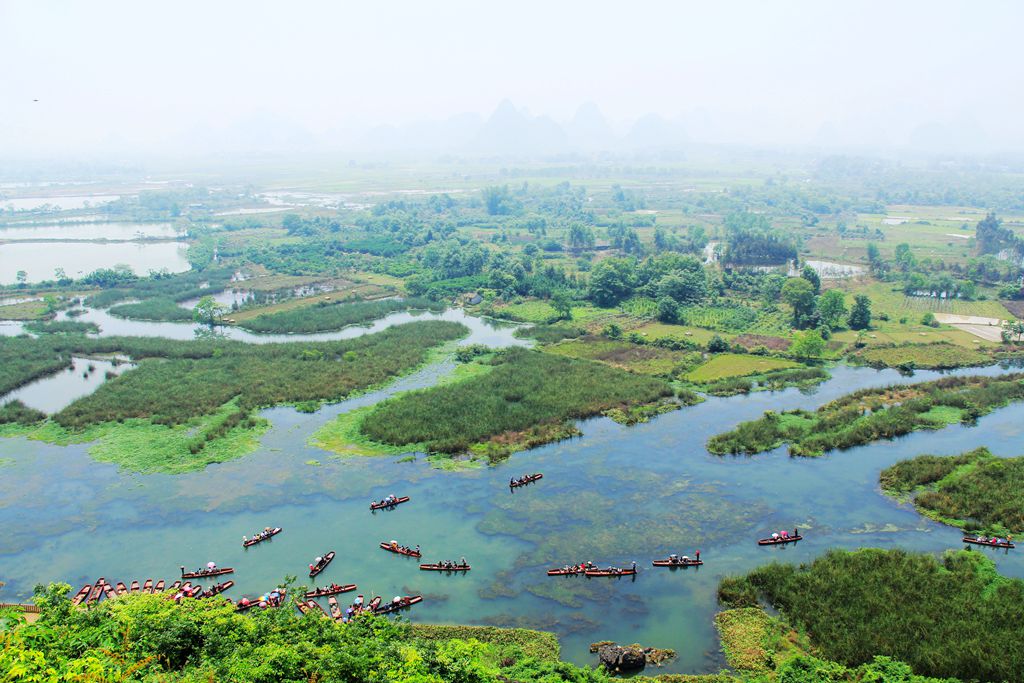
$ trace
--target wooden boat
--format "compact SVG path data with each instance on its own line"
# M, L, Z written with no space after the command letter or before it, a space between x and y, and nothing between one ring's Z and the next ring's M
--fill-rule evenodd
M381 596L376 596L378 597L373 598L370 602L364 609L372 612L377 610L382 600Z
M543 478L543 473L536 473L531 475L526 476L524 480L518 481L510 482L510 488L515 488L527 485L536 481Z
M191 579L212 577L232 573L235 571L232 567L227 567L211 569L202 569L189 572L186 572L184 566L181 566L181 575L183 579Z
M158 593L162 593L165 587L165 582L163 579L159 579L154 587L153 592Z
M115 593L119 596L124 595L128 593L128 589L124 583L120 581L116 583Z
M153 579L147 579L144 584L142 588L142 592L146 593L150 593L150 594L154 592L153 587Z
M170 585L170 590L172 590L176 591L181 587L182 583L180 580L176 580Z
M234 580L229 580L221 583L216 584L209 589L202 593L202 597L212 597L231 588L234 584Z
M472 568L468 564L443 566L438 563L433 564L429 563L419 565L420 570L429 571L444 571L448 572L461 571L468 571Z
M413 549L404 549L400 547L396 548L385 542L381 542L380 547L385 550L402 555L419 558L422 556L421 552Z
M103 591L103 586L105 581L104 577L100 577L93 586L91 591L86 601L89 602L98 602Z
M134 579L131 583L130 590L131 593L136 593L140 592L140 585L138 581Z
M186 594L190 594L192 590L192 584L190 581L186 581L184 584L179 587L179 592Z
M583 575L586 570L578 565L567 569L565 568L551 569L547 570L547 576L568 576Z
M281 532L284 529L277 527L265 533L265 535L252 538L242 543L242 547L249 547L255 545L271 538Z
M699 566L705 564L702 560L690 558L684 558L678 557L674 559L670 558L662 560L654 560L652 564L658 567L680 567Z
M758 545L773 545L786 544L802 540L802 535L795 536L791 536L775 538L771 537L758 540Z
M357 589L357 584L350 584L342 585L332 584L331 586L327 586L310 591L307 591L304 596L307 599L322 597L332 596Z
M335 620L341 620L343 615L339 604L336 597L332 596L328 598L328 604L331 616Z
M381 509L393 508L398 505L410 501L410 496L403 496L390 503L385 503L384 501L376 502L371 502L370 506L370 510L373 511Z
M391 602L373 609L375 614L386 614L394 612L398 610L410 607L414 604L421 602L423 598L419 595L415 596L404 596L399 603Z
M585 576L592 577L612 577L636 575L638 571L634 568L627 569L621 568L611 568L609 569L588 569L584 572Z
M71 601L73 605L79 605L87 600L93 587L93 584L85 584L75 595Z
M295 604L299 611L303 614L307 614L310 610L309 603L310 601L303 602L296 599Z
M114 587L108 583L105 583L103 587L104 596L108 599L112 599L112 598L116 597L114 591Z
M1015 548L1015 544L1008 540L1004 541L994 542L990 540L980 540L976 537L972 537L964 536L962 540L964 543L980 545L989 547L1004 548L1010 549Z
M323 556L319 563L315 564L311 570L310 568L309 575L311 578L316 576L323 571L334 558L335 556L335 551L331 551Z
M311 599L306 601L307 606L309 611L318 612L325 617L329 618L328 613L324 610L322 606L314 600Z

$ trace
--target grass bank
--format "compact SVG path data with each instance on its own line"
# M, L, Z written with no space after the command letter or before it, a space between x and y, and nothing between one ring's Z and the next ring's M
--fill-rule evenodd
M883 491L890 495L903 498L910 497L918 510L929 517L950 525L973 531L978 530L1002 536L1024 532L1024 457L1000 458L993 455L985 448L980 448L955 456L923 455L899 462L881 472L880 481Z
M877 654L893 657L908 663L916 674L988 681L1019 680L1024 667L1024 633L1018 628L1024 615L1024 580L999 576L992 561L977 552L954 551L941 560L926 554L868 549L851 552L833 550L808 565L776 564L765 565L744 576L724 579L719 588L719 597L728 607L755 607L762 598L781 612L785 620L804 631L821 656L851 668L871 662ZM865 680L907 680L903 678L874 678ZM836 680L827 678L803 678L794 680Z
M879 345L863 349L847 356L848 361L855 364L862 364L878 369L885 368L928 369L944 369L981 366L995 362L995 357L978 349L967 348L947 342L934 342L936 343L917 344Z
M938 429L955 422L969 423L997 408L1024 398L1024 373L992 377L950 377L930 382L858 391L831 402L813 411L797 410L780 413L768 410L761 419L741 423L733 430L712 437L707 443L708 451L718 454L753 454L773 449L788 442L791 455L816 456L835 449L844 449L906 434L919 429Z

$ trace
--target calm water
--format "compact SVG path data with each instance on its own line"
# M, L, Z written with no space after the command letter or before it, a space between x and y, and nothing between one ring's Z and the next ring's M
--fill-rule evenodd
M130 264L136 274L145 275L151 270L167 269L170 273L184 272L190 268L187 256L187 245L176 242L53 242L42 244L27 242L13 242L0 245L0 284L14 284L18 270L26 270L28 283L54 279L56 268L63 268L68 277L81 278L99 268L110 268L120 264Z
M78 586L101 575L112 581L176 576L179 565L197 567L210 560L237 568L232 598L265 591L290 573L306 583L306 566L316 556L334 548L339 556L317 582L355 582L366 596L423 593L426 600L407 614L416 621L530 626L554 630L561 636L564 656L581 663L594 663L586 644L606 639L678 649L680 656L666 671L708 671L722 666L712 622L718 579L771 560L808 561L830 548L897 547L936 553L959 546L960 531L928 521L878 492L877 473L896 460L925 452L951 454L984 444L1000 455L1016 455L1024 421L1024 405L1015 405L982 418L974 428L955 426L814 459L791 459L782 450L750 458L715 458L703 448L708 437L769 409L811 408L857 388L936 378L930 371L906 379L894 372L842 367L812 395L795 390L710 400L631 428L600 418L583 423L584 437L517 454L501 467L455 473L432 470L423 460L401 463L396 457L338 459L305 443L314 430L341 412L378 401L397 391L431 384L452 366L430 366L386 389L306 415L285 407L264 411L273 424L257 454L186 475L134 475L90 460L86 446L58 447L17 439L1 440L0 520L4 533L0 559L5 600L27 597L36 582L63 580ZM623 564L635 559L642 569L636 580L545 576L544 568L582 560ZM426 561L466 557L474 569L464 576L419 572L414 560L381 551L376 544L392 539L422 546ZM707 564L698 570L652 569L649 561L673 551L692 554L699 547ZM760 548L754 542L774 529L798 526L807 538L793 548ZM240 537L268 525L285 527L273 541L243 551ZM367 502L393 492L413 499L393 511L370 514ZM1020 554L991 553L1004 574L1024 576ZM509 476L543 470L543 481L510 494Z
M42 197L36 197L0 198L0 210L21 211L34 211L47 206L56 207L61 210L72 210L105 204L119 199L121 195L86 195Z
M0 227L0 241L79 240L110 240L123 241L138 240L146 238L174 239L184 236L170 223L145 223L88 221L84 222L50 223L37 223Z
M309 334L256 334L234 326L216 327L216 333L226 338L251 343L295 342L300 341L325 341L354 338L408 322L430 320L446 320L462 323L470 329L470 337L463 343L478 343L496 347L515 345L528 345L531 341L514 338L513 334L518 325L510 324L468 316L461 309L448 309L441 313L427 312L399 312L391 314L365 325L353 325L337 331ZM182 340L193 340L198 332L208 331L207 326L192 323L150 322L127 320L111 316L105 310L89 309L75 320L94 322L101 328L100 336L156 336Z
M0 405L16 399L28 406L49 414L59 411L80 397L92 394L107 378L107 373L119 374L133 367L130 363L122 362L115 365L112 361L72 357L72 362L69 367L55 374L39 379L0 397Z

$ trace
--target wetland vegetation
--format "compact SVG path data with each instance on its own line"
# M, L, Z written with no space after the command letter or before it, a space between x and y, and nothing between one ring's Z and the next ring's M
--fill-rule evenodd
M412 297L414 298L356 302L320 301L307 306L279 312L259 315L240 322L240 326L252 332L282 334L308 334L317 332L337 330L347 326L372 321L397 311L418 310L440 311L444 309L444 304L429 299Z
M714 436L708 443L708 450L717 454L754 454L774 449L786 443L792 456L817 456L832 450L850 448L882 439L891 439L921 429L937 429L959 422L970 424L995 409L1024 398L1024 374L1010 374L994 377L949 377L931 382L858 391L826 404L813 412L800 409L777 413L769 410L761 419L741 423L734 430Z
M968 531L981 531L1002 536L1024 532L1024 457L999 458L983 447L959 455L949 456L923 455L896 463L882 471L880 480L883 491L899 498L910 498L916 508L924 514L944 523L960 527Z
M878 654L907 662L916 674L972 680L1016 680L1023 666L1017 624L1024 615L1024 580L999 576L992 561L976 551L951 552L940 560L931 555L894 550L866 549L852 552L831 550L812 562L798 566L779 563L765 565L744 576L728 578L719 586L719 595L724 605L736 607L756 606L761 598L780 611L785 620L805 633L823 657L853 668L869 662Z
M494 355L489 362L494 368L484 375L447 385L408 393L382 403L365 416L361 424L361 433L373 441L396 446L418 447L434 452L455 454L471 452L494 459L504 458L514 451L579 434L570 421L605 413L627 423L647 420L653 415L679 406L669 401L674 392L666 382L629 373L589 361L567 358L521 349L511 349Z

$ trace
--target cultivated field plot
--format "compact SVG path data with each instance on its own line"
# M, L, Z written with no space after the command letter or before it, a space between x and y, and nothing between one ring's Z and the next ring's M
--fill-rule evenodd
M802 367L799 363L782 359L752 355L727 353L715 356L686 375L687 380L698 383L712 382L733 377L738 377L762 373L774 370Z

